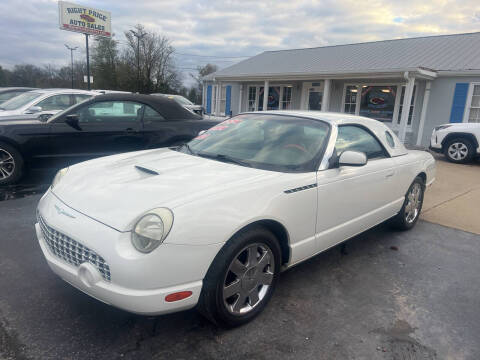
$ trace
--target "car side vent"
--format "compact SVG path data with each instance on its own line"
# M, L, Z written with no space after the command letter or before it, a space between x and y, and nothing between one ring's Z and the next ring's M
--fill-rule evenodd
M283 192L289 194L292 193L309 189L317 187L317 186L316 182L315 184L306 185L304 186L291 189L286 190Z

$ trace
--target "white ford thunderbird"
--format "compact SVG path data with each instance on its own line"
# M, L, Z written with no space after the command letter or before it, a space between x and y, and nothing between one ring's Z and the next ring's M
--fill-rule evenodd
M362 117L315 112L283 112L244 113L221 123L179 148L150 150L107 157L81 163L59 171L51 186L38 205L36 231L40 245L51 269L66 281L92 297L122 309L139 314L161 314L196 307L212 321L225 326L235 326L251 320L266 306L274 291L280 272L386 220L399 229L407 230L414 226L421 211L425 187L434 181L436 163L428 152L406 150L396 136L382 123Z

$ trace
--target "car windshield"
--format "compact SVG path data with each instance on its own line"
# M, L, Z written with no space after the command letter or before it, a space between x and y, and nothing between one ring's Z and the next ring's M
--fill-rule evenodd
M16 92L14 91L10 91L12 92L8 92L0 93L0 103L3 102L5 102L10 99L14 97L19 95L20 91Z
M172 98L178 102L179 104L184 105L195 105L192 102L182 96L174 96L170 97Z
M14 110L22 107L26 105L35 99L40 97L44 94L37 92L32 91L30 92L26 92L15 97L3 103L0 107L1 109L6 110Z
M329 133L329 125L325 122L317 120L277 114L242 114L225 121L198 136L186 145L179 148L179 151L220 161L230 162L242 165L269 170L287 172L301 172L314 171L318 165L321 158L324 146Z

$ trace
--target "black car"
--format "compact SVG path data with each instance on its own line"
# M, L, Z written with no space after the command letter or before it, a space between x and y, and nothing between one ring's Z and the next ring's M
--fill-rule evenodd
M185 109L175 101L167 98L144 95L115 93L95 97L73 106L43 122L38 119L7 120L0 123L0 185L11 184L18 181L26 167L44 167L66 165L92 158L116 153L179 145L192 139L201 131L216 125L218 122L204 119Z
M3 87L5 88L0 88L0 104L16 96L28 91L34 90L37 88L23 87Z

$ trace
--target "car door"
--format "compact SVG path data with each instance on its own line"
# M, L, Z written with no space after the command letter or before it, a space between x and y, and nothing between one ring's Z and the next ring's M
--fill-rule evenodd
M394 215L396 210L396 200L392 189L394 185L395 164L374 134L369 131L364 127L352 124L339 126L335 147L334 155L340 156L342 152L347 150L364 152L367 156L367 164L363 166L342 166L334 165L331 169L317 172L318 196L318 205L316 235L317 246L319 251L326 249L373 226Z
M197 136L200 124L199 120L186 120L176 119L170 120L165 118L152 108L145 104L143 119L143 133L147 148L153 148L166 147L180 144L188 141Z
M54 156L77 161L89 158L108 155L116 153L140 150L144 148L144 140L141 132L142 128L141 116L143 111L143 104L131 101L101 101L97 102L88 102L84 106L80 106L65 114L59 118L52 124L51 133ZM68 117L76 119L77 123L69 121Z

